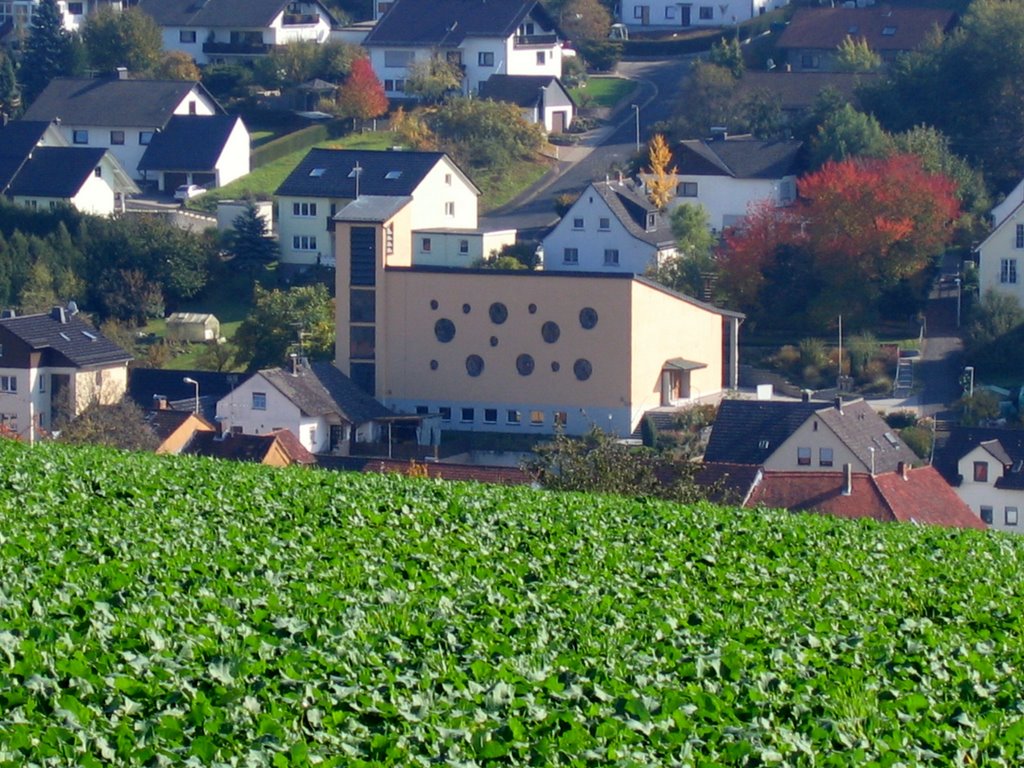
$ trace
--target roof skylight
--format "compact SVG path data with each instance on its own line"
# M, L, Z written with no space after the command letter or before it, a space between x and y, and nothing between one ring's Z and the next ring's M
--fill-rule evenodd
M326 169L322 167L315 167L309 172L309 176L312 177L318 178L324 175Z

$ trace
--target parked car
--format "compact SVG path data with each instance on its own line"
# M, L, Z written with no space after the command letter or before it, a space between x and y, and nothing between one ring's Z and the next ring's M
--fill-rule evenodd
M174 199L183 202L189 199L196 197L205 193L207 189L195 184L188 184L177 187L174 193Z

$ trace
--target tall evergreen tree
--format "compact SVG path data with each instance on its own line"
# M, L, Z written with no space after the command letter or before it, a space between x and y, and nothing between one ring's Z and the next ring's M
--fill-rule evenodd
M27 39L25 52L20 68L24 97L29 104L37 97L53 78L70 73L73 59L72 42L70 35L63 27L62 15L55 0L41 0L33 15L33 24Z
M254 281L256 275L279 256L279 249L277 241L270 233L266 220L261 216L257 207L253 201L249 200L244 211L233 221L233 229L228 238L229 249L233 256L233 267L247 272Z
M21 98L14 70L12 59L0 50L0 124L5 119L15 118L21 109Z

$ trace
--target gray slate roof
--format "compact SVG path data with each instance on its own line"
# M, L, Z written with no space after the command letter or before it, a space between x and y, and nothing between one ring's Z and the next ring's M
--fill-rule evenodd
M676 240L671 230L670 218L660 213L656 207L628 181L621 182L595 182L590 186L606 203L611 211L633 237L656 247L665 247L674 244ZM649 231L646 227L647 216L653 213L656 218L655 228Z
M44 90L28 109L24 117L28 120L51 121L58 118L66 125L83 126L163 128L172 116L173 111L195 87L212 102L217 103L201 84L190 81L168 80L145 80L106 78L55 78Z
M740 179L746 178L776 179L796 174L798 155L802 142L793 140L761 140L746 136L741 136L709 141L699 140L683 140L673 151L673 161L680 175L727 176Z
M332 364L327 362L315 362L311 366L299 365L296 372L279 368L261 370L260 374L294 404L306 416L315 417L331 414L337 414L351 423L357 425L376 419L384 418L395 415L392 411L361 390L344 374Z
M536 106L541 99L541 89L549 87L553 83L562 91L571 103L575 104L570 94L558 78L552 76L534 75L517 75L493 74L485 81L481 83L479 95L483 98L512 103L520 107L527 108Z
M551 29L556 25L536 0L402 0L393 4L365 39L363 45L368 47L389 45L458 47L464 39L474 37L496 37L505 39L514 34L520 23L528 17L533 17L546 28Z
M142 0L138 7L152 17L162 27L222 27L241 28L266 27L290 4L289 0L205 0ZM323 7L331 20L332 25L336 24L334 17Z
M959 486L962 480L957 465L960 459L979 445L984 446L991 456L1004 465L1004 475L995 480L996 488L1020 490L1024 489L1024 430L1000 428L972 428L954 427L944 445L936 448L933 465L952 486ZM995 478L999 475L990 471L990 478Z
M34 350L43 352L43 365L56 365L66 362L76 367L97 367L126 362L131 359L131 355L104 336L92 325L75 316L55 310L47 313L0 319L0 327L14 335Z
M172 402L177 401L188 402L189 411L194 400L195 386L182 380L187 377L199 382L201 401L212 398L215 402L251 377L251 373L228 373L194 370L169 370L150 368L132 368L129 373L127 395L142 408L146 410L152 409L155 396L159 395Z
M339 210L333 218L337 221L344 221L383 222L390 219L414 199L410 196L377 196L360 194L359 198L349 203Z
M441 152L338 150L313 148L275 192L276 195L340 198L354 199L356 195L356 179L350 175L357 162L361 169L359 176L359 191L361 195L394 197L411 195L427 175L446 155ZM393 177L387 179L389 172Z
M188 171L213 171L231 133L240 118L226 115L201 116L196 115L173 115L162 131L155 134L137 166L141 170Z
M100 163L108 150L101 148L73 147L36 147L31 156L21 167L8 189L8 194L12 195L70 198L78 192Z
M863 400L844 403L841 411L834 406L818 402L799 402L724 400L721 404L704 457L705 462L722 462L738 464L762 464L802 425L814 415L834 432L845 446L866 466L874 465L876 473L894 472L901 461L911 466L918 458L892 431L881 417Z
M34 121L22 120L12 122L5 126L0 127L0 193L4 192L15 177L25 161L43 136L50 123L43 121Z

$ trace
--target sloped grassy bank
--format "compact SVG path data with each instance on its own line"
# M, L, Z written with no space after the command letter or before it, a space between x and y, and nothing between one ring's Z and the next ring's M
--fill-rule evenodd
M253 466L43 446L32 449L0 440L0 765L452 765L1019 765L1024 759L1022 540L1004 536L668 504L316 471L270 471Z

